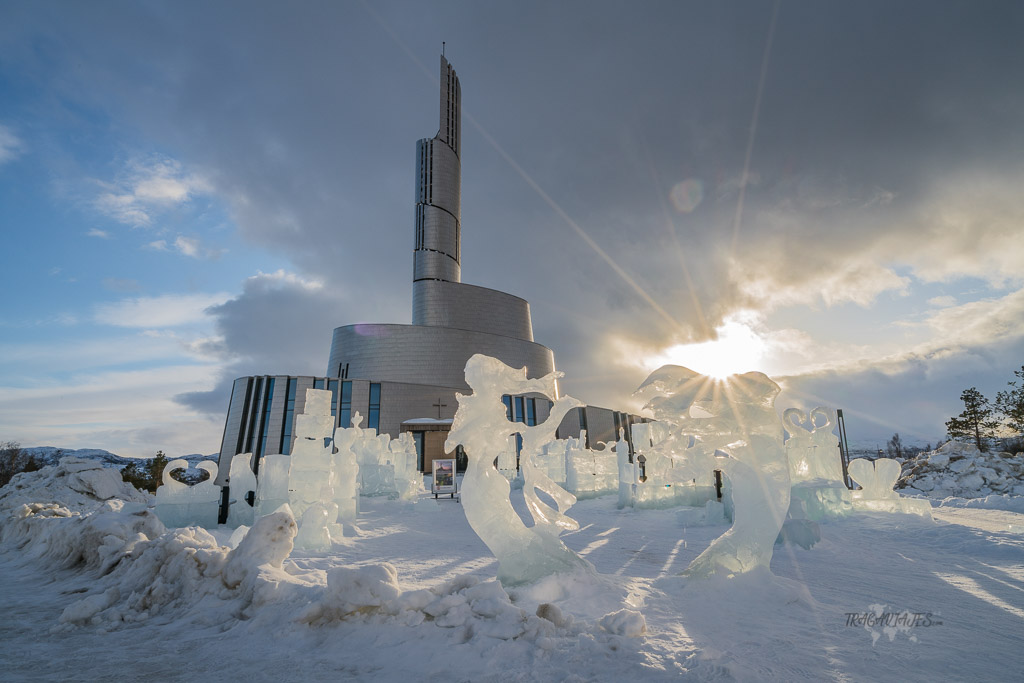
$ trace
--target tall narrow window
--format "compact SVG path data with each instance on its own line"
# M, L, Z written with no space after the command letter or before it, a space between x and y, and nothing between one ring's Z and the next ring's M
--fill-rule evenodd
M341 385L340 413L338 423L341 428L347 428L351 427L351 382L345 380Z
M516 396L515 399L515 422L525 422L525 418L524 399L522 396Z
M537 424L536 415L536 398L530 398L526 400L526 424L529 426L534 426Z
M381 385L378 383L370 383L368 414L367 427L379 431L380 406L381 398Z
M510 422L514 421L513 417L512 406L512 399L510 395L502 395L502 401L506 408L506 412L507 418Z
M291 440L292 435L297 387L297 378L290 378L287 383L285 401L285 412L279 449L279 454L290 454Z
M321 390L325 389L325 380L322 378L314 378L313 388Z
M267 381L265 391L262 415L260 422L259 440L255 456L258 460L265 452L267 441L270 417L275 381L275 377L270 377Z
M337 416L338 405L338 380L328 380L328 390L332 392L331 407L331 415L335 417ZM337 420L335 426L337 426Z
M243 449L245 445L246 430L246 424L245 420L250 411L250 403L252 399L253 379L247 377L246 384L246 388L242 411L242 423L239 429L238 437L236 443L235 454L246 452ZM234 386L232 392L232 400L234 396Z
M263 383L263 378L261 377L256 379L253 389L249 417L247 425L247 434L245 444L244 453L253 453L254 441L258 433L257 430L260 414L260 401L262 397Z

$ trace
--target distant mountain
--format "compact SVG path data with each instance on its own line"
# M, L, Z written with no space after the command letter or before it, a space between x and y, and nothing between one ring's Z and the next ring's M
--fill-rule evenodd
M47 446L22 448L23 453L30 454L42 465L56 465L61 458L70 456L99 461L103 466L120 469L131 463L142 465L147 463L151 458L136 458L120 456L101 449L64 449ZM190 468L195 468L196 464L204 460L210 460L217 461L218 454L207 455L197 454L180 456L188 461Z

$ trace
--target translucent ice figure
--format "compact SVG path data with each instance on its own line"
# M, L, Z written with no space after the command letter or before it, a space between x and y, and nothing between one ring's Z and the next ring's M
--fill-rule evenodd
M842 516L852 511L850 492L843 480L841 457L838 448L838 437L832 432L835 424L834 412L823 407L816 407L809 414L793 407L783 412L783 420L789 437L785 443L792 485L792 497L789 514L790 519L815 521Z
M294 515L300 519L309 506L323 501L322 496L325 489L330 490L334 485L333 448L334 418L331 414L332 392L325 390L307 389L303 412L294 416L294 429L296 437L292 448L289 481L289 503Z
M334 455L334 466L336 475L334 501L338 505L339 511L337 522L344 524L355 524L358 515L359 499L359 480L360 468L356 451L358 444L362 437L362 431L359 426L363 418L357 410L352 418L351 427L344 429L340 428L334 431L334 446L337 451Z
M783 419L789 437L785 443L790 467L790 477L793 482L820 480L839 483L843 483L842 464L838 447L838 438L833 433L835 422L833 411L822 407L816 407L808 414L795 408L784 410ZM818 417L824 417L824 424L818 424Z
M394 469L394 481L399 499L406 501L415 500L423 490L423 477L418 468L418 456L414 440L411 433L405 432L400 435L399 439L391 440L390 445L391 459Z
M217 525L222 488L214 483L218 473L218 465L212 461L203 461L197 464L197 468L205 471L210 475L207 479L190 487L189 506L189 513L192 520L191 523L207 528L212 528Z
M256 494L256 501L254 517L259 518L270 514L289 502L289 484L291 461L290 456L279 454L272 454L260 459L259 473Z
M557 396L556 380L560 373L552 373L540 379L527 379L524 368L514 369L495 359L476 353L466 364L466 382L474 392L470 395L458 395L459 407L445 446L449 452L462 444L468 459L462 492L462 502L469 524L498 560L498 578L504 585L528 584L549 575L593 568L590 564L565 546L557 536L562 530L578 528L577 523L563 513L576 499L556 485L532 464L532 457L552 436L566 413L581 403L573 398L563 397L554 402L547 421L537 426L509 422L500 396L537 392L552 397ZM521 463L524 473L524 495L535 522L533 527L526 527L511 505L509 481L493 466L510 433L520 433L523 439ZM536 494L538 488L555 501L555 508L546 505Z
M893 488L901 473L901 465L897 460L883 458L872 462L865 459L853 459L847 467L851 478L863 488L852 492L854 510L909 513L931 518L931 504L926 500L901 497Z
M231 461L229 483L229 508L227 524L232 527L236 528L240 526L252 526L254 519L254 507L250 502L249 493L255 494L257 487L257 480L251 465L252 453L242 453L234 456Z
M783 444L783 427L774 407L774 400L781 389L763 373L751 372L717 381L679 366L664 366L650 375L637 393L650 397L646 407L652 410L656 418L671 426L669 437L680 451L690 444L690 435L699 439L707 453L724 452L728 457L717 458L719 467L732 484L734 525L692 562L687 571L691 576L744 573L758 567L769 567L776 539L783 524L790 500L789 468Z
M360 494L366 496L394 495L395 491L394 469L390 456L390 437L386 434L377 435L373 429L364 429L355 444L359 465Z
M578 497L594 497L616 491L618 484L618 460L619 447L613 448L606 444L595 450L585 448L585 434L579 439L569 438L565 443L565 455L566 489Z
M553 440L541 446L541 450L533 456L536 465L547 474L552 481L567 490L566 481L566 442L562 440Z
M162 474L163 485L157 488L155 513L168 528L178 528L193 525L211 528L217 525L218 509L221 492L220 487L212 484L217 474L217 464L211 461L202 461L196 466L210 474L210 478L191 487L171 477L171 471L188 468L188 462L183 459L176 459L167 464Z
M168 463L162 473L162 484L156 491L156 501L155 512L166 527L171 528L180 528L189 525L189 486L171 477L171 472L180 469L188 469L188 462L183 459L175 459Z
M307 508L301 519L298 532L295 538L295 547L312 552L326 552L332 549L332 540L330 527L338 517L338 505L331 500L334 491L329 487L324 487L321 496L321 502L314 503Z
M506 436L503 442L504 446L497 454L496 466L498 470L504 477L510 481L514 480L518 474L516 446L516 439L514 433Z

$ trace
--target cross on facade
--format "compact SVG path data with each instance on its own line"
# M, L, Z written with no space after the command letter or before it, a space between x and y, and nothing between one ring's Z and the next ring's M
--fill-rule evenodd
M438 419L441 419L441 408L443 407L447 407L447 404L442 403L441 401L441 397L439 397L438 402L434 404L432 404L432 406L438 408Z

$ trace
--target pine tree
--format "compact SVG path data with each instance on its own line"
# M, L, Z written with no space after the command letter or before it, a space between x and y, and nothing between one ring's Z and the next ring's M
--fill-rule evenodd
M999 425L999 421L995 416L995 411L988 400L976 388L972 387L963 391L960 397L966 409L958 416L950 418L946 423L947 433L952 439L964 441L973 440L977 448L981 451L986 451L988 440L994 438L995 432Z
M904 450L899 433L894 433L893 437L887 442L887 453L889 458L893 458L902 459L904 454Z
M169 461L161 449L148 464L149 486L148 490L152 493L156 492L157 488L163 484L163 473Z
M1016 381L1007 383L1011 390L998 392L996 399L996 407L1003 416L1006 426L1019 434L1024 434L1024 382L1018 387ZM1014 371L1014 375L1024 381L1024 366L1018 371Z

